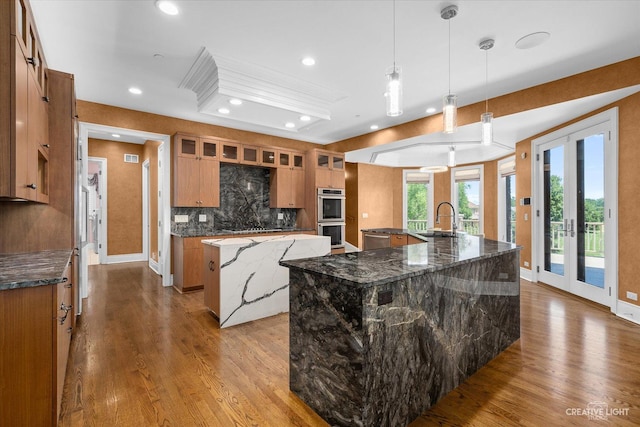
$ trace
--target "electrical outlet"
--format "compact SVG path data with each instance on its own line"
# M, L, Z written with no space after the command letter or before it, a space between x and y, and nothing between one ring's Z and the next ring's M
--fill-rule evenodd
M207 220L207 215L205 214L199 214L199 222L206 222Z
M175 215L174 218L174 222L179 223L187 223L189 219L188 215Z
M528 261L524 261L524 265L525 267L529 267L529 262Z
M638 300L638 296L637 293L627 291L626 294L627 299L633 300L636 301Z
M527 221L528 221L528 213L524 213L524 220Z
M277 214L277 219L279 220L283 220L284 218L284 213L281 213L281 212Z
M368 218L368 213L362 213L362 218L364 219Z

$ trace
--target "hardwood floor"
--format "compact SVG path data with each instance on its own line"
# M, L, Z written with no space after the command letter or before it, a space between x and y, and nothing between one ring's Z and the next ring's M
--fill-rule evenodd
M203 291L182 295L170 288L163 288L158 277L143 263L90 266L89 295L72 341L60 421L60 426L326 426L325 422L288 390L288 318L285 314L221 330L203 305ZM411 426L529 426L640 425L640 326L618 318L601 308L543 285L521 281L521 339L417 419ZM596 402L607 406L606 421L590 421L586 415L577 414Z

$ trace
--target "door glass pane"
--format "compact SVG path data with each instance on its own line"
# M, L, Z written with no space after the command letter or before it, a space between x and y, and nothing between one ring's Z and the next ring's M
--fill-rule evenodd
M282 166L289 166L290 157L289 153L280 152L279 155L279 164Z
M206 142L203 142L203 157L217 158L217 154L216 143L208 142L204 141Z
M333 169L343 169L344 167L344 160L342 157L334 156L332 157L333 163L332 165Z
M303 156L301 155L294 155L294 167L299 168L301 168L303 165Z
M456 210L457 217L456 220L458 230L470 234L476 235L480 233L480 180L469 180L467 181L457 182L458 190L458 196ZM445 229L448 227L441 227Z
M231 160L237 160L238 158L238 147L229 145L223 145L222 152L223 150L223 152L222 156L226 159Z
M243 157L244 161L251 162L257 162L257 148L243 147Z
M544 267L545 270L559 275L564 275L565 271L564 250L564 238L565 234L563 225L565 205L564 196L564 146L560 146L544 151Z
M414 231L428 231L428 208L429 204L428 183L421 183L407 183L407 216L407 229Z
M265 164L269 165L271 164L275 164L275 151L271 150L263 150L262 153L262 163Z
M324 168L328 168L329 164L329 156L327 155L322 154L318 154L317 161L317 166L320 167Z
M181 142L181 150L182 154L195 155L196 153L196 140L182 139Z
M604 288L604 177L604 134L595 134L577 142L577 215L575 229L577 233L577 276L578 280L600 288Z

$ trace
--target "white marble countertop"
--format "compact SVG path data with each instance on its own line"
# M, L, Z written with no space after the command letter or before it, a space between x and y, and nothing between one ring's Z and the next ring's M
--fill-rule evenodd
M215 239L207 239L202 241L203 244L220 247L237 246L242 246L251 244L268 242L295 241L309 240L326 239L330 238L323 236L300 234L288 234L286 235L275 235L267 236L245 237L225 238Z

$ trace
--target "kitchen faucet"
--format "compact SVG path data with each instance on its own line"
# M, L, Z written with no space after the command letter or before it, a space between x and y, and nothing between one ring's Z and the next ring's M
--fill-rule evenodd
M445 216L451 217L452 223L452 229L453 235L455 238L457 227L455 217L455 209L453 205L449 202L447 201L443 201L438 204L436 212L436 218L435 223L438 224L440 223L439 218L440 220L440 216L439 212L441 205L445 204L450 206L451 210L451 215L442 215Z

